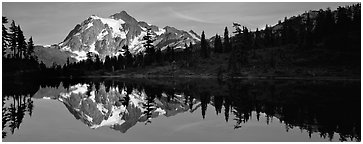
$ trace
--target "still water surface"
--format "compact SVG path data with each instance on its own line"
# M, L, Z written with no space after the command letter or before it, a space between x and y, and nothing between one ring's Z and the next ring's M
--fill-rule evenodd
M3 141L135 141L260 141L360 141L360 81L329 81L255 80L239 80L221 81L213 79L71 79L54 79L50 80L3 80L2 131Z

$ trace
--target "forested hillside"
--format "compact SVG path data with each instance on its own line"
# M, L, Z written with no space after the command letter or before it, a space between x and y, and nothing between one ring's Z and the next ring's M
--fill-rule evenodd
M37 58L33 53L34 49L31 38L26 44L19 25L15 27L14 20L8 31L5 26L7 19L3 16L3 68L11 75L13 71L26 70L38 71L44 76L67 76L113 75L170 76L213 76L224 77L247 76L255 76L318 77L360 77L361 25L361 3L349 6L339 7L335 10L328 9L312 10L296 16L283 18L275 25L268 25L263 29L252 30L236 22L232 24L234 29L221 28L222 35L217 35L211 38L206 38L203 30L198 43L185 43L183 47L174 47L169 45L163 49L154 45L155 39L154 33L149 27L143 37L143 46L145 50L133 55L127 45L122 47L123 53L118 55L107 55L104 59L92 52L88 52L85 60L75 62L69 59L61 65L54 64L50 67L46 67L44 63L36 64ZM17 69L18 64L29 66ZM25 63L32 63L31 66ZM57 58L48 58L57 60Z

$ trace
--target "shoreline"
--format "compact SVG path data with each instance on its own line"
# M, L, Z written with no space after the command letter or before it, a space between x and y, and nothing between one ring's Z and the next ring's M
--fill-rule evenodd
M362 76L354 74L349 75L349 74L343 75L345 74L333 75L322 75L318 76L295 74L297 75L291 74L286 75L280 74L252 74L236 75L234 76L226 73L219 75L208 73L199 74L193 73L185 74L181 73L155 74L151 73L143 74L139 72L123 73L115 72L110 73L90 73L82 75L74 76L54 76L56 77L34 75L25 73L19 74L3 74L3 79L26 79L43 78L48 79L57 78L66 79L89 78L126 78L124 79L141 78L149 79L156 78L174 78L207 79L212 79L227 80L232 79L255 80L312 80L335 81L360 81Z
M93 75L74 77L77 78L188 78L195 79L193 78L208 79L221 79L226 80L231 79L235 79L256 80L315 80L334 81L359 81L362 79L355 77L348 77L328 76L309 77L295 76L236 76L230 77L232 76L225 77L221 77L210 75L154 75L134 74L123 74L119 75Z

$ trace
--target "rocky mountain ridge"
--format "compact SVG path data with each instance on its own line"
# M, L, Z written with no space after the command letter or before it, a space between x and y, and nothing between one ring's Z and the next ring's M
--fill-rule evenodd
M64 52L69 52L70 57L74 58L78 61L86 59L86 54L90 52L97 54L102 58L109 56L116 56L124 52L123 46L128 46L131 53L136 54L144 51L145 49L143 46L144 42L143 38L146 34L147 28L150 28L153 36L155 47L164 50L168 46L176 49L179 48L184 48L184 43L191 43L195 44L200 41L200 37L192 30L188 31L180 30L170 26L168 26L161 28L143 21L138 21L123 10L119 13L114 14L106 18L104 18L93 15L81 23L76 25L74 29L73 28L63 41L49 48L56 48Z

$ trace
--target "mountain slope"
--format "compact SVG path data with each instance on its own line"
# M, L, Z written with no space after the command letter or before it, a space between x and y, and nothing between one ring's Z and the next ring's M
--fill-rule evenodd
M185 43L189 44L190 42L194 44L201 39L192 31L187 32L182 30L179 30L173 27L167 26L163 28L160 28L142 21L138 21L124 11L122 11L105 18L100 17L93 15L91 16L80 24L77 24L75 27L62 42L58 44L60 50L66 52L70 52L70 56L78 60L78 61L86 59L86 53L91 52L98 55L102 58L106 56L115 56L123 53L122 47L126 45L128 46L131 53L136 54L144 51L143 42L143 38L146 34L147 28L151 28L151 32L155 41L153 44L158 48L165 49L167 45L176 48L184 48Z
M183 96L179 95L175 95L173 99L168 99L168 95L164 93L162 95L159 99L154 99L154 103L151 107L150 116L147 116L147 112L149 108L145 106L148 97L145 91L141 91L134 89L131 93L127 94L126 89L117 87L110 87L108 90L105 85L101 84L98 90L97 88L88 84L81 84L79 83L70 87L69 90L60 87L60 89L42 88L35 94L35 98L52 99L57 100L63 103L69 111L73 114L75 118L80 120L91 128L95 129L101 127L110 127L115 130L125 133L129 129L140 122L145 122L159 116L172 116L189 110L188 105L184 103L185 100ZM42 97L44 93L48 93L47 97ZM48 90L57 91L50 93Z

